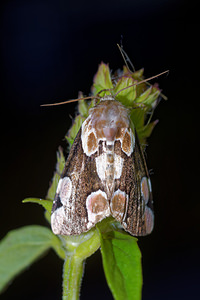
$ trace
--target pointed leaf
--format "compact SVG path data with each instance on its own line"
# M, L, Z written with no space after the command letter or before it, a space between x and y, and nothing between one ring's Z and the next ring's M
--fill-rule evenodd
M126 75L127 75L127 74L132 76L135 80L141 80L144 78L142 77L144 72L144 68L138 70L134 72L130 72L125 64L123 67L123 74Z
M156 121L150 123L146 125L140 129L138 129L137 134L138 132L139 139L145 139L150 136L155 126L158 122L158 120L154 120Z
M88 114L89 108L88 102L84 100L80 100L78 103L78 110L81 115L82 116L86 118L87 118Z
M99 92L104 89L112 89L113 87L113 85L111 79L110 73L109 66L103 63L102 62L99 66L98 70L94 78L94 81L92 89L92 93L95 95ZM105 92L101 93L101 96L103 96L106 94L110 94L109 90L108 92Z
M120 93L116 95L116 99L126 106L132 106L133 103L136 97L136 85L133 85L137 83L133 78L129 77L123 77L119 79L115 87L114 92L115 93L119 92ZM132 84L133 86L131 86ZM130 88L127 88L128 87ZM125 88L127 89L124 89Z
M145 100L150 94L152 90L152 87L149 88L142 93L139 97L137 97L135 102L138 103L143 103Z
M49 213L51 214L52 204L53 204L52 201L48 200L41 199L37 198L27 198L25 199L21 202L26 203L36 203L42 205L48 212Z
M81 115L78 115L75 119L75 120L71 128L68 133L65 137L66 138L69 143L70 141L70 146L72 145L75 138L81 126L85 119L86 118ZM72 140L72 144L71 142Z
M51 183L47 193L46 198L47 199L50 201L53 201L54 199L57 187L61 174L62 173L55 172Z
M101 255L102 253L104 271L106 276L107 282L112 292L113 296L115 300L141 300L142 278L141 254L137 244L137 239L125 233L114 231L100 234L101 244Z
M160 90L156 89L158 90L154 91L153 90L152 88L152 92L154 92L150 94L143 102L143 104L144 104L154 107L154 104L158 98L160 94Z
M143 80L143 78L144 68L142 68L132 73L132 77L137 80Z
M145 111L144 109L136 108L137 109L132 109L130 114L130 118L134 125L136 129L136 130L141 127L144 126Z
M46 199L53 201L55 196L56 191L59 180L65 164L65 158L63 154L63 151L61 147L60 146L57 152L57 157L56 170L53 177L52 181L47 193ZM41 202L40 204L42 204Z
M34 225L20 228L12 231L7 234L0 243L0 291L18 274L42 255L46 251L52 246L56 252L61 247L61 243L59 239L52 233L50 229L40 226L35 226ZM60 251L60 256L64 254L61 249Z
M63 152L62 147L59 147L57 153L57 157L56 172L59 174L61 174L65 165L65 158ZM48 197L47 199L49 199Z

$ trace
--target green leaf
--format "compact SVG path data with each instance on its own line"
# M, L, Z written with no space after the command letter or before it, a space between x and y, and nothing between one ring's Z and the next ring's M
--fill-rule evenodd
M110 74L109 66L103 63L102 62L99 66L98 70L94 78L94 81L92 89L92 93L95 95L101 91L101 90L106 89L113 89L113 86ZM108 95L112 92L108 91L100 94L102 95L100 96L104 96L106 94Z
M144 68L142 68L132 73L132 77L136 80L143 80L143 78Z
M130 118L134 125L136 129L137 130L139 130L137 129L144 126L145 116L145 111L144 109L136 108L137 109L132 109L132 111L130 113Z
M42 255L45 252L51 247L64 259L64 253L61 248L61 242L51 231L51 230L45 227L32 225L24 227L11 231L4 237L0 243L0 291L2 291L11 280L23 270L26 268Z
M80 115L78 115L75 119L75 120L71 128L68 133L69 134L65 136L65 137L70 144L71 147L77 134L85 119L86 118Z
M37 198L27 198L25 199L21 202L26 203L36 203L42 205L48 212L49 213L51 214L52 205L52 201L48 200L41 199Z
M135 102L138 103L143 103L150 94L152 91L152 87L151 87L147 89L146 89L143 93L138 96L140 97L137 97Z
M129 77L123 77L119 79L115 87L114 92L115 93L119 92L120 93L116 95L116 99L126 106L132 106L134 101L136 97L136 85L133 85L137 83L133 78ZM126 88L125 90L122 89ZM127 88L128 86L130 88ZM133 86L131 86L132 84Z
M23 200L22 203L36 203L43 206L44 207L46 211L45 212L45 217L50 224L51 222L51 213L53 202L51 200L47 200L36 198L27 198Z
M65 165L65 158L63 152L62 147L59 147L57 153L57 158L56 171L60 176L62 172ZM52 201L53 200L55 195L54 193L53 197ZM49 199L48 197L47 199Z
M46 198L47 199L51 201L55 200L54 199L57 187L59 181L61 176L61 173L59 173L55 171L49 188L47 193Z
M151 135L152 132L155 126L158 122L158 120L155 120L155 121L148 124L143 127L137 131L140 141L141 140L143 139L144 140Z
M100 233L101 245L101 252L102 254L104 271L106 276L107 282L112 292L113 296L115 300L141 300L142 281L142 277L141 254L137 244L137 239L125 233L114 231L104 233Z
M152 89L152 93L143 101L143 105L144 104L154 107L155 103L158 98L160 94L160 90L156 89L158 90Z
M79 100L81 101L78 101L78 110L81 115L82 116L86 118L87 118L89 110L89 106L87 101L83 100Z
M59 146L57 153L57 157L56 170L53 177L52 181L47 193L46 198L47 199L53 201L55 196L56 191L59 180L65 164L65 159L62 148L60 147Z

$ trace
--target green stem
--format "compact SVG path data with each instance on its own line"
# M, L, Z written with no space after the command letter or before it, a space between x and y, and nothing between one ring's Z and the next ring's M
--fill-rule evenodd
M63 300L75 300L79 299L79 295L81 282L83 271L84 260L74 255L72 255L67 257L64 264L63 273Z
M92 230L79 236L66 237L62 236L62 240L65 245L65 249L66 257L63 269L63 300L78 300L80 291L81 281L83 275L84 263L86 258L90 256L99 249L100 245L100 238L98 233L96 229Z

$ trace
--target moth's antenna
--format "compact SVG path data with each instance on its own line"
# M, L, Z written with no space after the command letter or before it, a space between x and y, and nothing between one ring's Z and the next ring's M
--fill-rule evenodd
M114 96L118 95L121 91L125 90L135 85L139 85L140 84L151 80L160 76L164 74L169 73L169 70L167 70L158 74L143 80L139 82L133 84L118 91Z
M47 104L39 105L42 106L54 106L59 105L66 104L79 101L81 100L85 100L95 98L95 96L89 96L87 97L86 97L74 99L69 100L62 102L57 103Z
M77 102L81 100L85 100L89 99L100 98L99 94L100 96L100 92L101 93L105 91L110 91L114 89L103 89L96 94L97 95L85 97L74 99L69 100L62 102L55 103L49 104L45 104L39 105L43 107L44 106L55 106L59 105L66 104L74 102Z
M118 44L117 45L119 49L121 54L126 66L130 73L136 72L135 71L135 69L130 59L127 54L122 47ZM128 62L133 70L133 72L131 71L128 65Z

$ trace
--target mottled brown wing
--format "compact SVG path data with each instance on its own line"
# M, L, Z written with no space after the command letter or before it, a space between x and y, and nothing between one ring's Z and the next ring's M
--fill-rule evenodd
M122 152L119 142L115 147L115 152L119 155L124 158L124 163L121 178L118 180L116 180L116 186L115 190L119 190L125 192L127 199L123 217L121 220L121 223L125 230L131 234L137 236L141 236L145 235L150 234L153 229L154 220L153 205L151 186L151 184L146 164L142 150L140 146L139 140L135 131L135 144L133 153L129 157Z
M88 212L86 206L86 199L91 193L99 190L104 191L104 187L97 174L95 160L97 153L89 156L83 153L81 137L81 129L80 129L75 139L67 160L60 180L58 184L56 195L53 203L51 221L52 229L55 234L68 235L75 235L87 231L95 225L88 222Z

